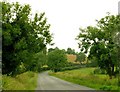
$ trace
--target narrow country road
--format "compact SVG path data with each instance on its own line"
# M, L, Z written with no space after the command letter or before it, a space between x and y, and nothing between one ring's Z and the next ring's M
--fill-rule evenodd
M94 90L94 89L83 86L82 86L68 82L55 77L48 75L48 72L42 72L44 73L40 73L38 76L38 85L36 90Z

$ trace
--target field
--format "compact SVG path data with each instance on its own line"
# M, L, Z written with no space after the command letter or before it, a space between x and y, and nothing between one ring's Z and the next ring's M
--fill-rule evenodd
M5 90L35 90L35 89L37 86L37 80L38 76L37 73L31 72L25 72L25 73L15 76L17 77L12 77L4 75L2 77L2 85L3 85L2 89Z
M118 80L117 78L109 79L109 76L101 74L94 74L93 72L95 68L82 68L80 69L72 70L60 72L55 73L51 72L50 71L50 75L55 76L57 77L65 80L68 81L78 84L86 86L99 90L118 90L118 85L117 87Z
M76 57L77 59L76 55L70 54L66 54L67 58L67 61L70 62L74 63L78 63L80 62L76 62Z

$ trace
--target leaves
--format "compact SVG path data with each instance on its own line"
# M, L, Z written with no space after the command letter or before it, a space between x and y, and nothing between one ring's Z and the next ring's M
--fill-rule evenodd
M2 12L3 10L2 17L2 29L3 33L2 35L3 39L2 44L3 42L3 63L2 61L3 67L3 73L6 74L14 73L16 71L16 67L19 67L21 63L27 64L31 66L33 66L28 62L32 62L33 59L31 58L34 54L39 52L45 49L47 44L51 44L52 38L52 36L49 30L50 26L50 24L47 24L47 18L45 18L45 13L41 13L40 15L36 13L32 19L33 14L32 16L30 13L31 13L31 9L29 5L21 5L17 2L18 3L12 3L12 4L4 2L0 2L2 3ZM18 63L15 63L16 62Z
M118 45L118 40L116 40L120 37L116 35L120 34L119 33L120 23L120 16L118 15L114 16L116 15L107 15L106 17L102 18L98 21L97 22L97 26L95 27L89 26L85 29L80 29L80 31L81 31L77 37L77 40L79 40L80 48L82 52L86 53L90 53L89 55L90 59L92 58L96 58L98 60L98 64L101 68L105 68L109 75L113 74L114 70L111 69L114 69L114 65L118 64L117 63L117 59L116 61L117 55L118 52L116 52ZM83 50L84 49L86 50Z
M67 60L67 58L65 52L62 50L60 50L56 48L56 49L49 52L48 55L48 65L50 68L51 69L55 71L55 72L61 68L62 67L64 67Z

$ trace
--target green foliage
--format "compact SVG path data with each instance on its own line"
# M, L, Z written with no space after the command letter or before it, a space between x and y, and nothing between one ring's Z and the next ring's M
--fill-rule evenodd
M46 56L43 52L39 52L39 53L34 54L33 59L29 64L29 65L25 65L28 67L28 70L36 71L40 72L43 65L47 64L47 60L46 62L47 58ZM32 65L30 65L30 64L31 64Z
M49 74L62 79L67 81L72 82L77 84L82 85L93 88L93 89L100 90L110 90L112 91L113 89L113 92L118 89L118 84L117 86L118 80L117 78L109 79L109 76L102 74L94 74L94 72L95 68L79 68L81 69L69 70L61 72L53 73L55 72L50 72Z
M97 58L93 57L91 57L93 58L88 61L89 63L86 64L87 67L98 67L98 63ZM88 58L89 60L89 57Z
M86 55L83 53L81 52L77 54L77 58L76 61L79 61L82 65L82 62L84 62L86 58Z
M49 48L48 50L48 53L52 51L60 49L57 47L53 48Z
M27 72L20 74L15 77L12 77L4 75L2 77L2 86L3 88L1 89L6 90L27 90L25 91L30 90L35 90L35 89L37 86L37 79L38 77L37 73L30 72Z
M103 86L99 89L104 90L110 91L112 88L111 86L107 86L105 85Z
M67 63L67 58L65 52L62 50L56 49L48 53L48 67L56 72L60 70L60 68L65 67L66 61Z
M72 65L74 66L65 67L60 69L59 71L61 71L72 70L81 68L81 65Z
M54 51L52 50L54 50L56 49L50 48L49 47L48 52Z
M105 70L103 69L98 68L94 70L94 74L106 74Z
M69 54L76 54L74 49L68 48L67 49L66 53Z
M118 53L118 49L119 43L118 45L118 40L116 40L116 36L118 38L117 34L119 33L118 27L119 29L120 27L120 17L119 15L113 16L115 15L109 15L105 17L98 21L96 22L98 22L96 27L89 26L85 29L80 29L81 31L79 35L77 36L77 40L81 41L79 42L79 46L84 53L89 53L89 59L92 60L94 58L96 58L97 63L98 61L98 65L101 69L102 68L106 70L108 75L109 75L111 79L113 74L114 75L115 75L115 71L114 67L116 66L117 68L118 62L118 55L117 57Z
M79 64L70 62L66 62L65 67L62 67L59 71L71 70L78 69L82 67L84 67L84 66Z
M41 51L45 48L47 44L51 44L52 39L52 35L51 35L49 30L50 26L50 24L47 24L47 19L43 16L45 16L45 13L37 14L37 12L34 16L30 14L31 10L31 9L29 5L26 5L22 6L18 3L14 3L12 4L4 2L0 2L2 3L2 41L3 53L2 57L3 55L2 61L3 59L2 66L3 74L13 74L15 73L17 68L20 66L20 65L22 61L25 65L31 63L33 59L31 58L33 57L35 53L37 53ZM31 17L33 16L34 18Z

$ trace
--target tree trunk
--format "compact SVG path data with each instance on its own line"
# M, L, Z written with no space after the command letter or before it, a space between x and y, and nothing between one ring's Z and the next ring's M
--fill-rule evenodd
M107 74L108 74L110 79L112 79L112 71L111 67L108 67L107 70Z
M114 65L113 63L111 68L112 68L111 72L112 70L112 75L115 76L114 69Z

